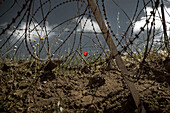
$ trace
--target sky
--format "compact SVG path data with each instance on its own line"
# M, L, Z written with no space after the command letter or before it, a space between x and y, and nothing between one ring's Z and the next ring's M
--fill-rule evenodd
M29 33L32 42L46 36L48 34L49 39L51 39L51 43L55 42L55 44L57 44L62 43L65 38L62 38L69 35L69 31L72 31L75 26L77 21L79 21L78 17L71 21L71 24L67 25L68 22L56 28L55 27L59 25L61 23L71 18L76 14L77 10L80 6L81 3L75 2L71 2L60 6L56 8L49 14L45 23L44 22L45 26L44 28L43 24L39 25L38 24L42 19L43 16L41 11L40 10L36 13L34 22L31 23L29 28L33 31L27 31L27 33ZM125 32L130 23L129 19L131 19L132 20L135 9L137 2L137 0L105 0L105 6L107 14L108 20L115 34L119 34L120 35L124 30ZM17 0L17 3L15 3L13 8L9 9L10 7L14 2L14 0L4 0L6 1L1 4L0 5L0 33L4 27L5 28L7 24L11 22L13 18L17 15L17 11L21 10L21 7L24 2L24 0ZM138 33L139 32L141 27L145 24L145 20L146 18L143 14L151 15L149 13L152 9L150 5L150 4L146 6L146 10L143 10L141 14L137 19L136 23L134 25L134 33ZM21 36L26 32L22 29L25 29L26 22L26 18L25 18L14 33L11 40L13 43L21 37L21 41L24 37ZM91 20L89 19L87 14L82 20L80 24L77 29L77 31L81 31L85 23L86 23L86 25L84 31L87 32L93 32L93 28L91 24ZM47 3L47 4L43 6L43 10L45 16L46 15L48 11L56 5L63 1L64 0L51 0L51 4ZM166 13L170 11L170 0L164 0L165 8L167 11L165 13L165 17L167 24L167 29L170 29L170 16ZM16 22L10 28L6 33L7 34L0 37L0 47L6 39L6 35L8 36L10 35L15 28L21 17L19 17ZM159 7L157 12L156 13L156 26L155 24L156 30L163 31L162 27L158 12L161 12ZM100 29L97 23L93 17L92 21L96 31L100 33ZM88 37L94 37L94 35L84 34L83 36L85 37L83 42L88 44L86 45L91 45L91 43L88 43L87 39L91 39L86 37L88 35ZM40 5L40 0L35 0L34 2L34 6L33 13ZM138 9L137 14L142 10L143 4L142 0L139 0L139 5ZM86 6L87 6L87 2L86 1L84 5L82 8L79 13L80 14L84 11ZM103 36L99 35L101 42L104 41ZM73 39L74 35L67 41L69 41L73 43ZM99 1L99 6L102 11L102 5L100 0ZM4 15L1 15L8 9L10 10ZM61 34L60 33L64 27L65 32ZM170 32L168 30L168 36L170 36ZM79 39L75 39L77 40L77 46L78 44ZM115 5L116 2L119 6L119 7ZM47 33L46 35L45 29L46 27ZM72 44L68 43L67 46L71 45ZM49 31L54 30L54 33ZM42 3L47 0L41 0L43 2ZM124 9L125 13L121 11ZM124 14L127 13L128 17ZM33 28L37 25L36 29ZM55 47L57 46L53 44L54 48ZM150 0L145 0L145 2L146 2ZM159 40L159 37L157 37L157 40ZM60 37L58 38L56 40L56 37ZM66 46L64 49L67 48Z
M74 15L77 10L77 4L76 2L72 3L74 2L67 4L63 5L52 12L48 17L46 26L50 29L56 25L60 23L64 20L66 20L74 16ZM117 29L117 22L119 21L119 26L123 29L125 25L127 26L129 23L126 16L122 13L118 7L111 1L113 0L105 0L106 9L108 14L108 19L113 26L114 29ZM17 13L16 12L20 9L19 6L22 6L23 2L23 0L18 0L18 5L17 3L13 9L11 10L5 15L0 18L0 27L2 27L11 21L12 18L16 16ZM117 2L119 6L123 8L129 16L130 17L132 16L135 8L132 6L135 6L136 2L135 1L137 0L115 0L115 2ZM0 13L1 14L9 7L13 4L13 0L12 0L10 2L5 1L0 7L1 8ZM90 21L89 19L85 28L86 31L93 31ZM40 12L36 15L36 19L38 20L42 19ZM96 22L94 20L94 24L95 26L97 31L101 31L100 30ZM81 23L83 27L85 21L87 17L84 17ZM23 22L20 27L20 28L24 28L24 22L26 21L23 21ZM44 9L49 9L48 3ZM116 19L119 14L119 20ZM86 2L86 4L85 7L87 4ZM62 0L58 0L60 1ZM37 3L38 5L38 2ZM79 4L80 6L80 3ZM111 7L113 8L110 8ZM45 13L45 10L44 11Z
M163 28L162 23L160 18L161 14L161 7L158 7L158 10L156 11L155 18L155 24L156 22L155 27L155 29L161 31L163 31ZM165 9L164 13L165 11L165 18L167 29L167 35L170 36L170 9L169 5L170 4L170 0L166 0L169 1L169 4L166 5L168 6L165 6L166 11ZM145 24L146 20L146 17L141 17L140 20L135 23L134 30L136 32L140 31L140 27L141 27ZM152 7L146 7L146 10L143 11L149 16L151 11L152 11ZM153 19L152 17L151 20L148 26L149 26L150 29L151 26L151 22ZM145 31L147 28L148 27L145 27ZM158 38L160 37L156 37ZM156 39L158 40L160 39Z

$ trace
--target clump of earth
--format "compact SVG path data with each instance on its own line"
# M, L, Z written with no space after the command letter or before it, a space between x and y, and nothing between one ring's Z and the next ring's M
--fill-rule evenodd
M77 68L73 69L58 68L51 70L45 70L36 67L44 65L44 64L38 62L26 61L19 61L17 62L9 60L6 60L0 63L0 112L13 112L11 113L20 112L25 112L32 113L30 112L43 113L58 113L62 112L69 113L122 113L131 113L135 112L136 107L130 92L123 78L122 78L120 70L115 66L109 69L108 70L107 63L101 63L96 66L89 67L87 66L78 70ZM127 77L133 81L137 89L139 92L140 98L143 103L145 109L147 113L168 113L170 110L170 74L166 68L164 67L163 62L157 61L143 64L141 69L139 63L129 62L125 62L127 68L130 72L130 76Z

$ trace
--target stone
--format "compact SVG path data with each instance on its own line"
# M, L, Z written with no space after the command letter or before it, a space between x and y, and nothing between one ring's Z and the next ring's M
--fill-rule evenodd
M97 113L97 109L94 105L90 105L88 108L87 113Z
M89 78L89 82L87 86L88 86L92 87L90 88L99 87L105 84L105 80L104 76L100 75L101 74L97 74Z

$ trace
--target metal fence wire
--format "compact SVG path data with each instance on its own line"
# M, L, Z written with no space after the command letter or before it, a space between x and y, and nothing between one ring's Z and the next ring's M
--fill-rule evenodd
M28 59L32 58L36 60L45 62L54 59L58 59L63 60L65 64L70 64L74 62L76 58L81 57L79 58L84 60L76 61L75 65L84 64L92 65L100 61L100 64L107 62L117 57L111 55L111 50L109 50L109 46L106 42L108 41L103 38L103 35L106 33L96 27L96 21L95 13L89 5L89 0L60 0L56 1L50 0L41 0L37 1L33 0L28 0L22 1L22 6L17 0L13 0L13 4L0 14L0 18L1 20L4 16L8 16L9 12L17 7L18 10L15 17L11 18L9 23L0 27L0 59L3 60L6 58L14 59L15 58ZM126 64L128 58L133 62L140 63L139 68L144 70L142 71L138 70L138 73L135 79L138 80L140 77L140 73L142 72L148 73L145 68L154 60L153 57L157 57L158 54L164 56L168 59L170 51L169 40L168 33L170 32L167 27L170 23L165 18L166 13L170 18L170 15L165 6L163 0L159 1L160 0L150 0L144 1L137 0L134 9L134 13L131 18L122 7L120 7L118 3L112 0L113 6L119 8L129 21L129 24L126 29L125 29L120 32L116 32L112 24L116 25L119 30L119 15L117 15L117 21L113 22L109 15L109 11L114 7L107 7L105 0L96 0L95 3L99 10L101 14L111 38L113 40L119 55ZM77 8L70 17L70 15L64 15L63 21L57 19L61 14L55 13L62 7L67 7L75 4ZM141 16L145 16L141 19L143 19L144 23L136 33L135 27ZM56 17L52 20L56 20L57 26L55 23L49 30L48 24L48 20L52 17ZM158 23L156 22L159 18L161 23L159 31L156 27ZM85 58L84 59L83 52L87 51L90 55ZM151 12L147 12L147 5L151 8ZM93 29L90 31L86 30L89 26ZM3 4L5 0L1 0L0 5L4 5ZM137 101L134 94L135 103ZM135 93L132 89L131 94ZM100 59L105 56L105 59ZM132 83L136 82L134 79ZM138 6L142 3L141 7ZM159 11L159 5L161 9Z
M45 1L41 1L35 8L35 1L27 0L19 9L16 16L5 26L1 27L1 34L0 32L1 39L1 43L0 47L1 51L1 58L3 58L7 53L11 53L11 49L17 45L18 45L16 49L15 56L23 46L21 45L25 45L25 48L29 53L32 57L38 60L48 60L55 56L56 54L69 44L70 52L69 50L69 55L74 54L73 50L78 50L82 53L84 48L91 48L100 50L102 54L106 54L106 50L108 48L101 37L103 32L97 32L94 26L94 17L91 10L88 5L87 1L79 0L70 0L57 2L52 5L53 2L49 0ZM118 49L121 54L126 53L131 56L135 51L138 55L139 53L138 49L144 47L145 50L141 51L145 53L143 61L156 43L157 51L167 49L168 51L169 46L168 37L166 31L169 29L162 31L156 31L155 27L155 15L158 11L160 17L156 17L156 19L160 18L162 21L164 16L159 11L156 2L151 0L147 2L143 2L143 8L139 9L139 0L137 2L134 14L131 20L126 12L114 1L113 2L128 18L130 23L126 30L121 33L116 34L111 25L107 15L107 8L104 0L100 1L95 1L99 7L107 26ZM71 18L67 18L62 22L58 24L51 29L47 29L47 21L51 14L58 8L68 4L72 2L78 4L77 10ZM152 11L151 11L149 15L145 14L145 24L142 26L140 31L134 33L134 28L135 24L139 19L146 7L148 5L152 6ZM4 12L0 16L1 18L6 15L8 15L8 12L13 9L16 4L19 7L17 0L16 2L15 0L11 7ZM88 32L84 30L86 29L88 20L93 28L93 32ZM35 47L34 41L39 42L39 50L36 50L37 54L34 54L34 45ZM61 39L61 42L59 46L56 47L56 41ZM84 25L82 26L81 30L78 30L79 25L80 27L82 21L84 21ZM40 15L41 13L43 17L37 20L36 16ZM147 27L146 35L142 37L143 32ZM44 9L46 5L50 5L50 9ZM159 40L155 40L156 35L160 35ZM23 23L25 20L25 28L20 27ZM162 22L163 26L167 24L164 19ZM168 15L166 9L162 3L162 7ZM56 31L55 36L51 37L49 36ZM36 33L36 37L31 37L33 33ZM86 40L86 44L84 44L84 40ZM44 32L43 37L41 32ZM74 26L71 29L70 26ZM6 45L10 43L7 47Z

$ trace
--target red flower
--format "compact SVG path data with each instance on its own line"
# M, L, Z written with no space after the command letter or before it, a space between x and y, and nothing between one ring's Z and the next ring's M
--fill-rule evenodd
M88 52L83 52L83 55L86 56L88 55Z

